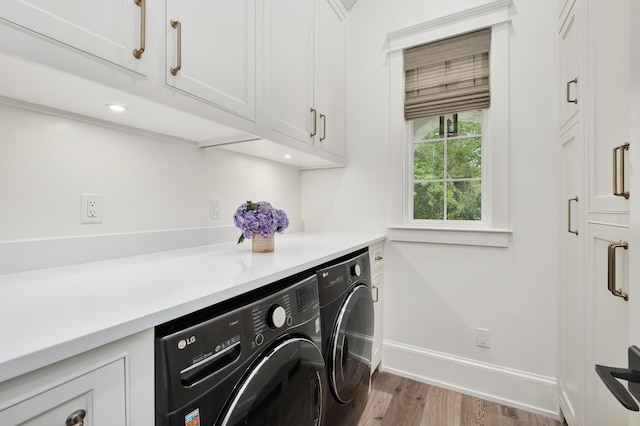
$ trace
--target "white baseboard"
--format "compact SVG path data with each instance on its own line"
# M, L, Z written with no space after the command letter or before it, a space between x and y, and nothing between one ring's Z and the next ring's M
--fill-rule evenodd
M549 417L559 420L558 393L557 382L555 378L530 373L522 371L416 347L392 341L384 340L382 363L380 370L425 383Z
M155 231L68 237L11 241L0 241L0 275L31 270L132 256L164 251L182 249L206 245L233 242L237 240L241 232L233 225L212 227L162 230ZM304 221L291 221L286 232L302 232L304 228Z

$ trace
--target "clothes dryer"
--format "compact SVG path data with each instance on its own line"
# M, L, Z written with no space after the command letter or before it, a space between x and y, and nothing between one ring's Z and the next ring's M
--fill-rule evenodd
M374 322L374 316L369 258L367 250L363 249L333 263L320 268L317 272L322 326L322 349L326 364L330 391L325 407L325 422L326 426L351 425L357 424L366 404L369 392Z
M322 421L324 399L327 393L325 364L321 351L321 329L318 292L316 277L312 275L265 296L263 291L247 295L157 327L155 344L156 360L156 426L211 426L244 425L277 426L319 426Z

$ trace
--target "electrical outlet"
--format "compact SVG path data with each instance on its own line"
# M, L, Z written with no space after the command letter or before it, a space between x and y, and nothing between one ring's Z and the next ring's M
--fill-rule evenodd
M478 328L476 330L476 342L477 346L482 347L489 348L490 346L490 329Z
M102 194L92 193L81 193L81 217L80 224L97 224L102 223Z
M222 205L222 200L218 199L210 199L210 218L211 220L215 220L222 219L222 214L221 210L222 208L221 203Z

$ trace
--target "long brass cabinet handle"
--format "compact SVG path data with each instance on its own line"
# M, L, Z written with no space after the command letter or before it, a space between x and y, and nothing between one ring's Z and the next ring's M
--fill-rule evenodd
M613 148L613 195L617 196L621 196L628 200L630 195L629 191L625 191L625 151L629 150L630 145L628 142L624 144L617 147ZM618 153L619 151L620 163L620 174L618 175ZM620 182L620 191L618 191L618 182Z
M143 53L144 53L146 44L145 40L146 28L146 0L134 0L135 4L141 8L140 27L140 49L133 49L133 56L137 59L141 59Z
M172 27L177 30L177 63L176 67L171 68L170 71L172 75L176 76L181 69L181 62L182 56L181 47L182 43L181 38L182 38L181 33L181 22L177 20L171 20L170 22Z
M326 139L326 117L324 114L320 114L320 118L323 126L322 135L319 140L322 141Z
M82 409L81 409L74 412L67 417L66 422L66 426L83 426L84 424L84 419L86 415L86 411Z
M568 222L567 230L568 232L573 234L578 235L579 233L577 228L574 230L571 229L571 203L575 201L576 203L580 200L579 199L577 195L576 197L568 199L568 207L567 212L568 210L567 224Z
M372 293L376 295L373 298L373 302L375 303L379 301L379 288L375 286L372 286Z
M313 130L310 134L310 137L312 137L316 136L317 132L317 113L316 109L312 108L310 108L310 111L313 115Z
M617 243L610 243L608 246L608 290L615 296L623 298L626 302L628 299L628 294L622 290L617 288L616 277L616 249L621 248L628 250L628 243L625 241L621 241Z
M571 84L576 84L576 86L578 82L578 78L577 77L572 80L567 82L566 85L566 100L568 103L572 103L577 104L578 102L577 96L573 99L571 99L570 94L570 88Z

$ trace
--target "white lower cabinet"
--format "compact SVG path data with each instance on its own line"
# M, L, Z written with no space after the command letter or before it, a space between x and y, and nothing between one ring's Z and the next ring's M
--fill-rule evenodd
M595 365L626 367L628 363L627 358L627 348L633 343L629 341L629 304L627 295L629 291L629 227L596 223L590 223L588 231L590 240L588 257L589 263L587 273L590 278L585 303L589 314L585 316L586 334L586 348L585 425L627 425L629 412L623 408L595 373Z
M59 362L0 384L0 424L39 426L84 424L92 426L135 425L154 425L154 412L153 329L143 332Z
M115 361L47 390L14 405L0 412L0 424L11 425L26 423L33 426L59 425L68 424L72 425L81 424L80 420L89 425L100 424L126 425L125 363L124 358Z
M384 242L380 242L369 247L369 251L372 280L372 289L374 304L374 332L372 350L371 374L380 366L382 356L382 335L383 303L383 285L384 277L383 270L384 248Z

